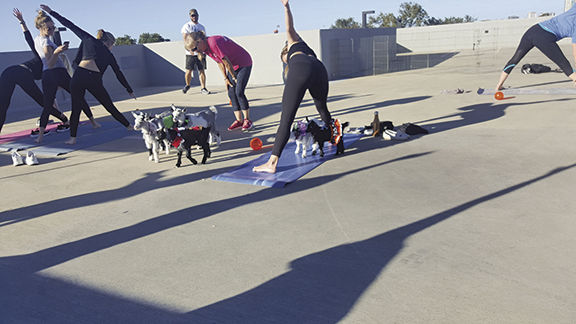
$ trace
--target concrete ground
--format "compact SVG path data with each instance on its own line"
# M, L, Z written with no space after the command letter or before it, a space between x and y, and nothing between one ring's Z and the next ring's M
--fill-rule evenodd
M209 178L257 157L247 144L252 137L272 138L279 119L282 86L248 88L256 130L247 134L225 131L232 119L224 91L204 97L195 89L184 96L179 89L140 89L138 101L120 99L116 104L124 113L137 108L160 112L172 103L198 110L213 104L219 107L219 126L225 140L205 165L174 167L175 155L161 156L161 164L150 163L138 133L105 144L54 158L39 157L40 165L12 167L9 153L0 153L0 323L576 323L576 217L575 187L576 179L576 98L572 96L523 96L501 101L475 94L477 87L493 87L509 52L497 54L462 53L434 68L331 82L329 107L335 116L356 126L369 124L375 111L396 125L409 121L427 127L432 133L402 143L366 137L355 143L344 156L329 160L282 190L216 181ZM572 87L562 74L522 75L517 68L508 84L513 86ZM4 133L31 128L37 109L12 109ZM308 96L298 116L316 114ZM472 92L458 95L441 94L458 87ZM96 117L110 119L101 106L94 106Z

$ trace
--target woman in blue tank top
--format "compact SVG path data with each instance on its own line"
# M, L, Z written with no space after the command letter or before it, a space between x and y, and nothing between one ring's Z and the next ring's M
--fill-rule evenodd
M535 25L528 29L523 36L515 53L505 66L496 87L496 91L502 90L504 83L512 70L529 51L534 47L536 47L558 66L572 81L576 82L576 74L572 68L570 63L556 42L567 37L572 37L572 50L576 59L576 5L569 10L551 19Z

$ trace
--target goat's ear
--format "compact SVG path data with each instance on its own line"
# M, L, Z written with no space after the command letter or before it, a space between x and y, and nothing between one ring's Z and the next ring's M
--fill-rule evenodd
M309 119L307 115L306 118L306 122L309 122Z
M132 112L133 117L135 118L139 116L136 112Z
M175 104L171 104L171 108L173 112L174 110L175 112L176 108L174 105Z

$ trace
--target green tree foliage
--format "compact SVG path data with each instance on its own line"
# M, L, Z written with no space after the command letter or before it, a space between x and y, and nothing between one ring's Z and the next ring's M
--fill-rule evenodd
M350 29L359 28L361 27L359 23L357 22L351 17L352 18L345 19L341 18L336 20L336 21L331 27L331 29Z
M391 13L386 14L382 13L381 12L378 16L374 17L369 17L368 22L368 27L373 28L398 27L398 21L395 15Z
M399 15L397 18L399 22L400 27L405 27L424 26L426 21L429 19L428 13L423 8L420 4L409 2L405 2L400 5Z
M426 25L435 25L450 24L463 23L474 22L476 19L468 15L464 16L466 17L447 17L443 19L434 18L434 17L429 18L426 22Z
M461 17L454 17L440 18L430 17L424 8L420 4L411 2L405 2L400 5L399 13L396 17L393 13L381 13L376 16L372 16L368 17L368 27L373 28L395 27L399 28L419 26L438 25L460 23L464 23L476 21L476 19L468 15ZM358 28L361 26L352 18L346 19L338 19L331 28Z
M157 33L144 33L139 36L138 44L152 43L159 42L163 42L167 40Z
M136 40L130 36L128 35L124 35L124 36L116 38L115 46L116 45L132 45L136 44Z

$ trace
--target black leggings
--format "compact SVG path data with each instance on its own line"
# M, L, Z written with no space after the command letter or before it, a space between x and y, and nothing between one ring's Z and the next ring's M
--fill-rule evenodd
M512 70L529 51L534 47L538 48L543 53L559 67L567 76L571 75L574 71L572 68L570 63L561 50L557 43L556 36L552 33L545 30L538 23L527 30L521 39L520 43L514 55L506 65L503 71L509 75Z
M80 112L83 106L87 105L85 98L86 90L90 92L104 107L114 118L126 127L130 125L129 121L118 110L114 105L108 93L104 87L101 73L78 67L73 76L71 82L72 112L70 120L70 133L71 137L76 137L78 127Z
M296 54L289 59L288 72L283 93L281 119L276 135L272 155L280 156L290 136L290 128L307 89L314 100L314 102L317 110L321 118L326 125L330 125L331 121L331 116L327 106L327 99L329 87L327 72L324 65L317 59L311 56L304 54Z
M41 116L40 123L40 127L46 127L49 115L55 99L58 88L59 86L71 94L70 85L71 79L65 68L55 68L53 69L45 70L42 75L42 85L44 96L43 105L44 109ZM85 113L88 118L92 119L93 115L89 107L86 103L81 109Z
M15 65L7 68L3 71L0 77L0 132L5 122L7 113L15 87L19 85L25 93L29 95L34 100L43 108L43 94L35 82L33 74L27 67L19 65ZM52 105L49 114L59 119L63 122L67 122L68 120L63 114Z

